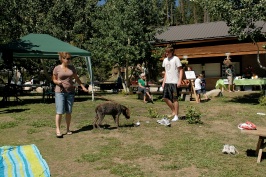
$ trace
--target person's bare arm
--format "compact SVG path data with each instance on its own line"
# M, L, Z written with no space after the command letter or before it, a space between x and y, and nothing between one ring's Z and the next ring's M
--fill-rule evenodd
M61 86L62 84L63 83L59 80L58 79L57 75L54 75L53 73L52 79L54 83L55 84Z
M164 76L162 84L162 88L164 88L165 83L166 79L166 74L164 74Z
M182 67L178 67L179 77L177 85L177 87L180 87L182 82L183 76L184 71L183 73L183 67L181 66Z
M78 84L79 84L84 92L88 92L88 90L83 84L80 80L78 76L76 75L78 74L74 74L73 76Z

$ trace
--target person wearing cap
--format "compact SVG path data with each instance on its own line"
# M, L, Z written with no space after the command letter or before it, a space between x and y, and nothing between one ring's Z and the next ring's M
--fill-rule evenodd
M152 103L153 101L152 102L152 98L150 94L149 89L150 88L146 87L146 78L145 73L143 73L140 75L140 79L138 79L138 92L142 92L144 96L143 98L143 102L146 103L147 103L147 95L148 97L151 101Z

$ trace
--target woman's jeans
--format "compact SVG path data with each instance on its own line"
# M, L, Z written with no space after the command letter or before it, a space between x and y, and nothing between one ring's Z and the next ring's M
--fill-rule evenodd
M56 114L72 113L72 109L74 101L75 93L73 92L56 92L55 95L56 112Z

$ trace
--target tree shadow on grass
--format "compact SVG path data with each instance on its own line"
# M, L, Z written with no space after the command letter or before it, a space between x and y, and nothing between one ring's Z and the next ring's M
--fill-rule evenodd
M6 110L1 110L0 113L1 114L13 113L17 113L29 110L30 109L4 109Z
M85 101L92 100L92 97L91 96L85 97L83 97L75 96L75 102L81 102ZM97 96L93 99L96 100L110 101L108 99L104 98L101 96Z
M255 105L259 104L258 100L261 95L260 93L250 93L242 96L238 96L233 98L228 102L233 102L245 104L251 104Z
M35 104L51 104L55 103L55 99L53 98L46 98L45 100L42 98L41 97L37 98L33 96L31 97L23 98L22 96L19 101L12 100L10 101L5 101L5 102L0 100L0 108L4 108L13 107L20 105ZM92 97L88 95L89 96L75 96L75 102L82 102L90 100L92 100ZM95 100L97 100L110 101L107 99L102 97L102 95L97 95L96 97L95 95Z

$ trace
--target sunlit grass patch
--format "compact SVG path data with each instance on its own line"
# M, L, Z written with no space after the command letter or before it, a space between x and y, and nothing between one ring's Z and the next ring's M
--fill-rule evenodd
M53 127L54 129L55 125L54 121L47 119L38 119L40 120L36 120L28 124L29 125L35 127L33 128L48 127Z
M27 130L27 133L30 134L37 133L41 131L40 129L32 128L31 128Z
M144 174L146 173L142 172L142 171L140 167L136 165L128 164L118 164L114 166L110 169L111 174L113 174L124 177L143 177L145 176Z
M0 129L4 129L11 128L18 126L18 122L16 121L11 121L9 122L2 122L0 125Z

